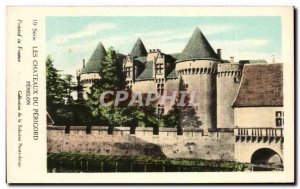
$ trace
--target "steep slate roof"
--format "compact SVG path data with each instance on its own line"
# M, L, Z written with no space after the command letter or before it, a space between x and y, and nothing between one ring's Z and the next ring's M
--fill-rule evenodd
M239 92L235 101L233 104L234 107L264 107L283 106L283 77L282 64L245 64L243 71L243 74L240 87Z
M180 56L181 53L172 53L174 54L169 54L169 56L171 56L175 59L177 60Z
M82 74L99 72L101 68L101 63L103 60L106 54L106 51L102 43L100 42L97 46L89 60L86 65L83 69L81 73Z
M137 81L148 80L153 79L153 64L155 64L151 61L147 62L147 57L138 57L133 59L135 60L145 64L146 66L144 70L142 72L136 79ZM176 55L178 56L178 54L173 54L169 55L170 54L165 54L166 63L173 64L176 60ZM171 69L169 72L166 78L169 79L173 79L177 78L175 67L175 65L173 66L171 66L172 71ZM170 69L169 67L168 69Z
M145 47L141 39L139 38L138 38L130 54L130 56L134 58L137 57L143 56L147 56L147 52Z
M197 60L206 59L219 60L219 58L217 54L216 54L211 46L199 28L196 28L192 36L189 40L187 44L182 52L176 62L179 62L191 60Z
M134 58L134 60L139 61L139 62L144 64L147 63L147 56L141 56L143 57L138 57Z
M123 62L123 61L126 56L125 55L121 53L117 53L116 56L117 54L117 60L118 64L121 64L122 66Z
M169 79L176 79L177 77L176 73L176 69L174 68L166 78Z
M136 79L137 80L146 80L153 79L153 61L149 61L148 63L147 61L146 67L143 71Z
M242 64L248 64L246 63L250 64L263 63L267 63L267 61L263 59L258 59L256 60L240 60L239 63Z

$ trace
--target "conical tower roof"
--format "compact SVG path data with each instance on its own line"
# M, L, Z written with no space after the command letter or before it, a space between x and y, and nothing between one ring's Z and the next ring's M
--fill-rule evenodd
M100 70L102 66L101 63L103 60L106 54L106 51L102 43L100 41L97 46L92 55L88 61L86 65L83 69L81 73L83 74L90 73L98 73Z
M217 54L216 54L211 46L199 28L196 28L192 36L189 40L187 44L176 62L188 61L189 60L205 60L209 59L214 60L218 60L219 58Z
M139 38L138 38L130 54L130 55L132 58L136 57L147 56L147 52L145 47L141 39Z

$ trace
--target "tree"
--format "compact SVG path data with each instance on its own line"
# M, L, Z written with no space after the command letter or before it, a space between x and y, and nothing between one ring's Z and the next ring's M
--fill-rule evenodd
M102 93L109 90L115 92L119 90L124 90L126 85L125 81L120 64L118 62L117 54L113 47L109 48L105 57L102 63L102 68L99 72L101 77L99 81L95 82L90 89L90 93L88 93L88 99L87 103L88 103L92 111L92 115L99 121L104 122L111 125L116 125L114 124L120 125L125 121L126 123L126 118L122 116L124 113L124 108L116 107L112 106L101 106L100 101L100 97ZM116 98L114 96L106 100L106 102L112 101Z
M100 101L100 97L102 93L109 90L114 92L119 91L125 90L126 85L124 75L122 71L122 67L118 60L116 52L113 48L109 48L102 64L102 68L99 73L101 77L99 81L95 82L90 89L90 93L88 93L88 100L87 102L91 109L93 115L98 123L106 124L114 126L115 125L128 125L132 127L137 127L139 122L143 122L148 127L156 127L158 124L158 119L155 113L155 107L153 104L147 107L140 107L135 104L132 106L128 106L131 99L131 93L129 90L129 98L125 101L121 103L117 106L112 105L108 106L101 106ZM114 95L104 99L106 103L116 100Z
M78 88L73 81L73 75L61 75L59 70L56 69L53 64L53 61L49 55L48 55L46 59L46 74L47 106L47 110L54 120L55 124L62 125L71 125L84 124L91 121L91 117L89 109L86 105L82 103L80 104L75 102L70 94ZM67 104L64 102L67 98Z
M101 85L102 92L109 90L121 90L125 89L126 83L125 84L125 79L123 73L122 74L121 64L118 63L118 59L116 51L111 47L108 50L107 54L104 59L102 63L102 68L99 73L101 77L99 84Z
M48 55L46 59L46 80L47 100L47 106L51 106L52 104L63 103L65 99L68 95L68 91L67 84L65 80L61 78L61 75L60 75L58 70L54 67L53 62L50 55Z
M172 107L172 108L164 118L164 122L165 126L171 126L177 128L178 132L178 133L182 132L182 128L185 127L193 127L197 128L198 127L202 124L199 120L194 107L188 105L190 99L189 94L185 96L184 101L185 105L183 106L178 106L178 103L182 97L182 96L181 92L177 97L175 103ZM179 87L179 91L186 91L185 85L182 78L180 76Z
M75 82L71 81L73 80L73 75L69 74L65 74L67 75L64 75L63 80L65 81L64 84L65 89L67 92L67 103L69 104L73 104L76 102L73 100L73 96L72 98L71 93L78 90L78 87Z
M172 108L167 114L164 118L164 124L165 126L169 126L177 128L177 130L182 130L182 128L180 124L180 112L181 114L179 107L177 106L177 102L175 102L175 103L172 107Z

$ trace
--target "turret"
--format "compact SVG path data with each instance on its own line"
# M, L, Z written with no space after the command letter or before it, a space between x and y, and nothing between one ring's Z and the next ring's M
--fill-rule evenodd
M82 87L84 87L84 90L82 95L84 99L87 99L87 93L90 92L90 88L96 81L100 80L100 77L99 72L102 68L102 61L103 61L106 54L106 51L102 43L100 42L99 42L96 48L86 64L85 65L85 60L83 60L83 66L82 70L79 75L80 75L80 77L79 82Z
M133 47L131 52L130 55L133 58L138 57L147 56L147 51L141 39L139 37Z
M215 52L201 31L197 27L192 36L176 62L176 70L177 74L181 76L184 82L187 92L196 91L195 100L196 105L195 107L196 115L201 123L201 127L206 132L211 129L216 128L216 83L217 65L220 61L219 56Z
M232 106L233 103L238 93L242 71L243 65L238 63L234 63L233 59L228 63L218 64L217 85L217 128L233 128L234 124L234 112Z

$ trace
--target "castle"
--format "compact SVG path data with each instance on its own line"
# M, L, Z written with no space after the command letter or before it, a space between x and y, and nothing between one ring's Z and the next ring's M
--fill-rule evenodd
M284 119L283 78L283 63L268 63L262 60L242 60L235 62L232 56L229 61L222 59L220 49L215 52L201 31L197 27L181 54L166 54L158 49L147 50L139 38L128 56L117 54L118 61L126 77L127 89L133 92L141 92L156 91L162 93L179 90L179 84L183 81L186 91L197 91L195 99L197 106L195 110L197 118L202 122L199 128L192 128L184 127L181 134L177 132L177 128L159 127L156 133L152 127L115 127L111 129L106 126L85 126L55 125L47 124L47 134L48 152L57 153L65 152L72 153L86 153L106 155L129 156L133 155L152 156L165 156L171 158L183 158L236 161L258 165L277 165L283 169ZM77 71L78 85L84 87L84 91L78 91L78 98L86 99L93 83L100 79L99 70L101 70L101 64L106 54L105 48L100 42L88 62L83 61L83 68ZM162 106L157 106L157 114L165 114L172 108L169 103Z
M118 53L118 59L120 64L122 64L123 72L126 77L127 89L134 93L137 91L144 93L151 91L156 91L161 94L165 92L170 95L173 90L179 90L179 83L181 78L187 91L196 91L195 101L197 105L195 108L196 115L201 123L201 127L204 131L208 131L223 128L227 128L231 129L235 127L234 106L244 107L240 104L234 102L239 99L239 94L243 69L248 65L258 65L257 69L267 67L274 64L269 64L264 60L242 60L235 62L233 56L228 60L224 60L221 55L221 49L217 49L217 54L213 49L204 35L197 27L181 53L173 54L165 54L159 49L150 49L147 51L141 39L137 40L130 54L125 55ZM101 63L106 55L106 51L102 43L100 42L87 63L83 59L83 67L76 72L78 84L84 87L84 91L78 91L78 98L87 99L87 94L93 83L101 78L99 71L101 68ZM163 106L157 106L157 114L166 114L172 107L167 103ZM277 69L282 70L282 64L278 64ZM273 116L271 120L273 126L274 125ZM253 107L259 107L259 103ZM282 103L277 106L282 107Z

